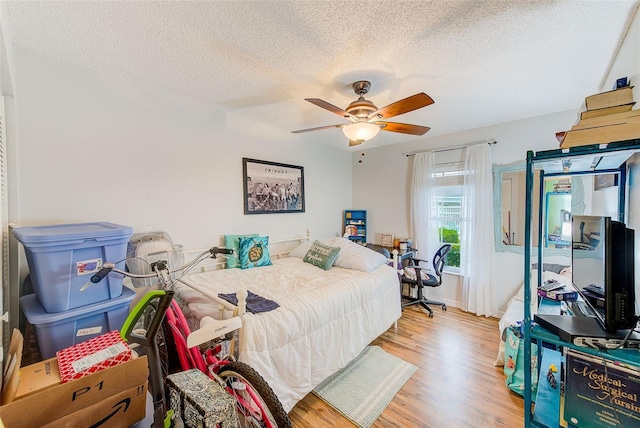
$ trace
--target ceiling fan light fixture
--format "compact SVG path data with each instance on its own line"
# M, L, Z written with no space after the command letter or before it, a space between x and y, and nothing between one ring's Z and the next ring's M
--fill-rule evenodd
M365 122L357 122L346 125L342 128L344 135L351 140L364 142L369 140L377 135L380 130L380 127L374 124Z

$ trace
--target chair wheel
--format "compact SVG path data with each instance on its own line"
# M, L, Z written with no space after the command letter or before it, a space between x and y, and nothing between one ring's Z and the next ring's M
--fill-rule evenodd
M433 312L431 312L428 314L429 318L433 318L434 316Z
M443 311L447 311L447 309L446 305L442 305L442 309Z

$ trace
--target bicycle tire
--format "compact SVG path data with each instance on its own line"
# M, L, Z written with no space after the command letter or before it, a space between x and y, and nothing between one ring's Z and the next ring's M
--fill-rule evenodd
M161 327L156 334L156 343L158 347L158 351L162 370L163 382L167 375L172 373L171 369L175 367L174 357L170 355L169 350L174 348L173 343L168 341L173 338L165 332L165 327L166 319L165 317ZM157 302L153 301L145 308L134 328L141 328L146 330L154 317L158 306ZM146 349L140 351L142 355L146 354Z
M159 347L159 356L161 360L162 371L164 380L170 374L180 371L180 368L178 360L175 354L175 342L169 325L165 316L157 335L157 340Z
M252 389L261 401L260 408L264 410L266 416L276 428L288 428L292 427L291 421L274 392L264 379L255 369L244 363L235 361L237 362L230 362L222 366L217 375L224 380L227 385L227 390L232 389L229 383L239 381ZM238 411L242 426L264 426L261 421L256 425L256 421L243 421L244 416L242 411Z

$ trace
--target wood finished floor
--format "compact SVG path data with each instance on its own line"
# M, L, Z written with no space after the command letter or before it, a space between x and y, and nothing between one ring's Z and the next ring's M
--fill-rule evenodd
M424 311L413 306L405 308L396 330L392 327L372 343L381 347L386 351L417 366L418 370L402 389L374 424L373 428L402 427L440 428L487 427L515 428L523 426L523 399L505 387L502 368L493 366L498 350L498 319L479 317L450 307L445 313L434 305L434 318L428 318ZM348 427L355 426L323 401L310 393L288 413L295 428Z

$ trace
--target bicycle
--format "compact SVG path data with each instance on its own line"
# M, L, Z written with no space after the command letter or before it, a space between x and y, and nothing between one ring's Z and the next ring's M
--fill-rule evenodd
M212 247L198 255L190 262L177 268L169 269L166 259L149 264L154 272L147 274L136 274L118 269L111 263L105 263L102 269L91 278L92 283L98 283L111 272L134 278L158 278L160 289L147 292L131 311L121 330L121 336L127 341L144 347L148 358L150 391L153 399L153 428L180 427L181 423L167 404L164 381L171 372L196 368L218 383L235 399L238 421L242 427L291 428L290 419L272 389L259 373L247 364L235 360L232 347L221 346L233 339L242 322L239 316L220 321L207 317L203 318L200 329L191 332L187 321L175 300L172 288L179 278L172 278L173 274L185 275L188 271L207 258L215 258L219 254L232 254L234 250ZM173 346L177 352L178 361L173 361L169 349Z

